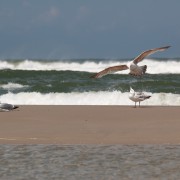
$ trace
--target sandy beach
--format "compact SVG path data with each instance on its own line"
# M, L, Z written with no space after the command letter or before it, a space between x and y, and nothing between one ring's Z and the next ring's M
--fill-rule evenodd
M140 108L134 108L130 106L55 106L31 106L22 106L18 109L10 112L0 112L0 143L3 144L180 144L180 119L179 117L180 107L166 106L143 106Z

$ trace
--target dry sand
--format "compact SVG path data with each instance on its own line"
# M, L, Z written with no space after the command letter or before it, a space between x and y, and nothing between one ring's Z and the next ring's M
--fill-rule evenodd
M180 107L164 106L166 107L161 106L153 107L155 106L150 106L138 108L134 108L130 106L45 106L33 106L22 106L18 109L10 112L0 112L0 144L180 144Z

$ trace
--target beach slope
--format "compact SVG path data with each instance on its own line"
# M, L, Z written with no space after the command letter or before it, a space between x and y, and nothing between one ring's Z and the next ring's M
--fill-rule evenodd
M130 106L65 106L61 105L53 106L46 105L40 106L36 105L32 106L25 105L16 110L8 112L0 112L0 144L180 144L180 107L170 106L143 106L139 108L134 108Z

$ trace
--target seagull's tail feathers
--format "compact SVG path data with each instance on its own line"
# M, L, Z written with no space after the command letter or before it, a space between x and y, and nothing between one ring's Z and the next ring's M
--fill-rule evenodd
M16 109L20 107L16 105L14 105L13 109Z
M139 66L138 70L137 71L133 71L129 73L130 75L134 76L139 77L145 74L147 69L147 65L142 65L144 66Z
M147 67L147 65L142 65L144 66L140 66L140 67L142 71L142 75L146 73Z
M152 96L146 96L145 99L148 99Z

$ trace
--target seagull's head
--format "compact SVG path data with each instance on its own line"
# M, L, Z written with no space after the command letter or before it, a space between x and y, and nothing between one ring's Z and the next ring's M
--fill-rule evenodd
M131 86L130 88L130 93L134 93L135 92L132 88Z

